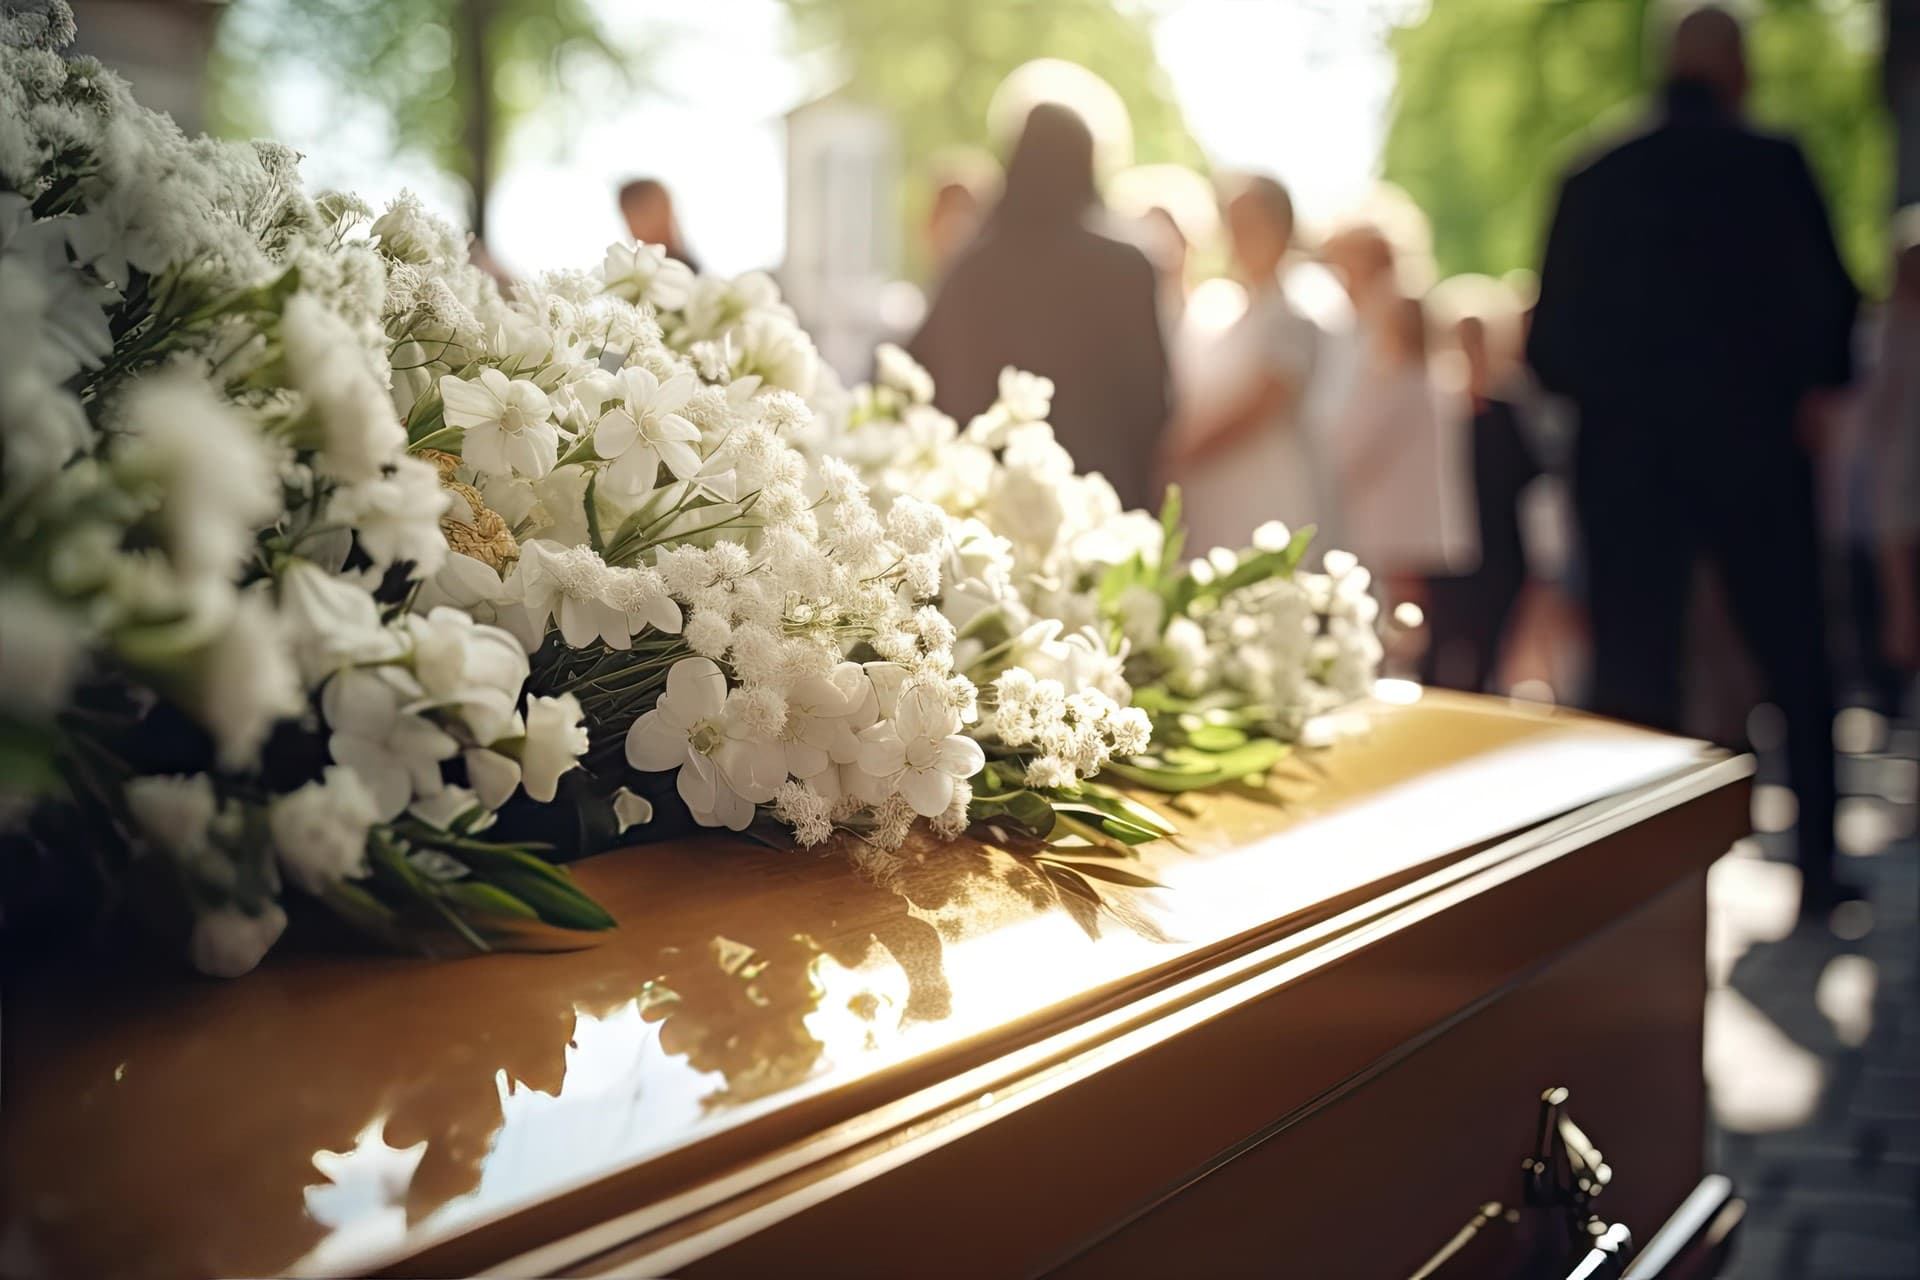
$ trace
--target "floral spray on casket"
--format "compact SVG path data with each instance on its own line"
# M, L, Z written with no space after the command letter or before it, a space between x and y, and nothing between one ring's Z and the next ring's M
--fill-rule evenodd
M998 405L963 431L935 410L925 371L884 348L877 385L843 394L766 275L697 279L653 245L613 245L598 268L502 288L468 261L462 237L406 195L378 215L349 195L306 196L285 148L186 139L92 60L62 57L72 20L60 3L0 26L0 313L13 340L0 347L0 729L1 905L9 931L63 918L36 905L76 894L146 914L208 973L244 973L280 936L289 891L390 942L515 945L613 926L553 860L660 832L772 822L803 846L834 839L880 870L918 821L948 837L981 820L1023 835L1063 883L1150 881L1076 855L1123 852L1172 828L1134 795L1257 775L1369 683L1378 654L1364 572L1329 553L1327 575L1296 572L1306 541L1269 530L1255 550L1181 562L1176 513L1123 512L1099 476L1077 476L1045 424L1051 384L1009 370Z

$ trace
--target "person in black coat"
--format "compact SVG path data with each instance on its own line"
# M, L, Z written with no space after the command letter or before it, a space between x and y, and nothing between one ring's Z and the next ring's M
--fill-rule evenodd
M1465 315L1454 324L1454 335L1466 369L1471 458L1480 560L1473 572L1428 581L1430 642L1422 664L1422 683L1477 692L1493 692L1512 623L1529 577L1521 514L1523 493L1543 472L1523 428L1521 410L1497 384L1487 321L1483 316Z
M995 401L1000 371L1008 365L1050 378L1055 385L1051 421L1058 439L1082 471L1104 473L1127 508L1158 506L1151 470L1170 407L1169 378L1157 307L1155 270L1140 249L1089 225L1099 206L1094 182L1093 140L1083 120L1063 106L1043 103L1031 112L1007 166L1003 194L979 235L953 262L909 351L934 376L937 406L964 423Z
M1739 115L1747 84L1741 28L1725 11L1710 7L1688 14L1673 32L1663 113L1653 126L1566 177L1549 238L1527 356L1542 383L1576 403L1575 498L1588 564L1594 655L1591 707L1601 713L1675 729L1683 707L1679 675L1689 583L1697 555L1710 555L1723 577L1738 625L1787 721L1790 780L1798 796L1798 854L1804 876L1803 910L1817 910L1842 895L1833 866L1834 768L1831 745L1833 702L1819 583L1812 473L1805 437L1823 402L1849 381L1857 294L1837 251L1821 196L1802 152L1793 142L1748 128Z

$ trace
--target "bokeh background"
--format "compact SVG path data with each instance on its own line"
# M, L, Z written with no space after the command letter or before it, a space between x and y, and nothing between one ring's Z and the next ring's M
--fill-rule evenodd
M309 180L383 200L406 187L473 230L504 269L523 274L578 265L623 231L613 194L620 182L644 174L669 185L690 245L711 270L780 269L811 327L897 329L912 323L914 296L889 284L925 285L931 267L919 233L940 170L1000 144L989 107L1006 76L1033 59L1061 58L1096 72L1124 106L1126 134L1106 152L1112 169L1161 164L1273 172L1287 181L1308 227L1353 206L1382 177L1404 189L1429 218L1435 275L1535 267L1556 176L1587 141L1628 121L1654 83L1665 0L794 0L227 0L88 0L77 4L83 41L191 130L280 137L305 153ZM1880 0L1748 0L1758 118L1802 137L1831 200L1850 267L1870 289L1883 282L1895 156L1880 74L1886 15ZM792 283L828 275L830 300Z

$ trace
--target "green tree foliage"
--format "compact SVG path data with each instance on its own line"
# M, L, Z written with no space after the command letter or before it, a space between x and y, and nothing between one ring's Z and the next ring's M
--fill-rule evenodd
M1432 218L1438 265L1444 274L1535 267L1560 175L1568 164L1634 125L1659 79L1659 45L1674 6L1659 0L1433 0L1423 19L1395 30L1390 39L1398 76L1384 163L1385 175L1408 190ZM1822 181L1849 266L1864 283L1884 278L1892 161L1889 127L1879 98L1878 0L1762 0L1746 7L1753 82L1750 110L1757 122L1798 135Z
M235 0L222 17L212 71L212 112L218 130L232 135L260 132L254 104L261 100L263 83L291 65L316 74L326 83L377 108L391 121L395 149L420 155L467 182L474 193L473 231L484 236L485 195L511 129L536 108L630 81L636 72L634 56L610 43L589 0Z
M1095 0L785 0L803 50L829 55L845 78L843 90L858 100L887 111L899 130L904 170L903 213L909 227L906 244L919 243L912 233L927 207L930 166L944 149L960 146L991 147L986 110L996 87L1011 70L1034 58L1055 57L1079 63L1104 78L1118 93L1132 116L1135 162L1201 164L1202 156L1186 127L1152 44L1151 11L1143 5Z

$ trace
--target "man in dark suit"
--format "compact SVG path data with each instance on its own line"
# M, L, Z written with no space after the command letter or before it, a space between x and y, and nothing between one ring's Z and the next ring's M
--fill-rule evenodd
M1674 30L1662 115L1651 127L1567 176L1549 238L1528 356L1541 381L1579 407L1575 493L1588 563L1594 651L1593 710L1671 729L1681 713L1680 661L1690 578L1699 554L1717 562L1738 624L1787 720L1790 779L1799 801L1797 842L1804 879L1803 911L1816 911L1843 895L1833 867L1832 688L1824 636L1811 469L1805 438L1826 397L1849 381L1856 292L1838 256L1822 199L1797 145L1750 129L1739 117L1747 82L1741 29L1727 12L1709 7L1687 15Z

